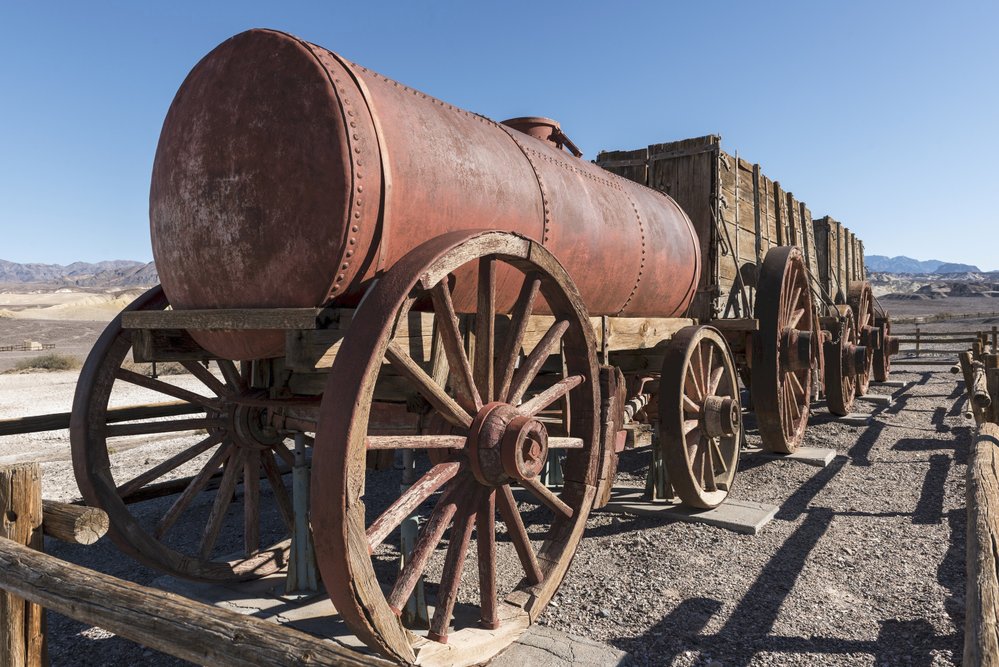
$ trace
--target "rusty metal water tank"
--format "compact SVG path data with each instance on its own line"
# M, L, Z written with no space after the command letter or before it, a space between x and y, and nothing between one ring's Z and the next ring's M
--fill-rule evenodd
M694 293L700 268L699 245L689 219L669 197L607 172L558 148L555 144L450 105L348 61L325 49L275 30L249 30L226 41L200 61L182 84L165 119L154 162L150 198L152 249L164 290L175 308L315 307L332 301L350 305L374 277L388 269L411 248L445 232L466 229L495 229L516 232L543 242L568 269L592 315L666 317L683 315ZM194 332L198 341L212 352L235 360L282 355L284 334L269 332ZM520 284L499 284L498 305L512 304Z

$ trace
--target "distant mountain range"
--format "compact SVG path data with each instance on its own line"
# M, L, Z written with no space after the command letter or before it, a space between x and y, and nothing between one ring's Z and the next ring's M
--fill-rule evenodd
M932 274L978 273L982 272L977 266L965 264L944 262L939 260L917 260L904 256L890 257L878 255L866 255L865 260L866 269L870 272L901 273Z
M25 264L0 260L0 284L12 285L71 286L94 288L126 288L151 286L158 283L158 276L154 264L125 260L102 261L97 263L75 262L69 265L29 263Z

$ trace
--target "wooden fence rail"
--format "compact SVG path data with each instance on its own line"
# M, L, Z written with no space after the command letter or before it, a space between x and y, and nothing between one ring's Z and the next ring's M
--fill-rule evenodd
M350 666L393 664L285 626L109 576L42 553L43 533L77 544L92 544L108 529L108 515L99 509L41 500L41 475L38 463L22 463L0 468L0 542L0 664L4 667L42 667L47 664L44 609L50 609L79 621L101 627L125 638L196 664L227 666L341 665Z
M968 468L967 489L968 528L967 533L967 577L964 664L985 667L999 667L999 626L996 621L999 610L999 564L994 547L999 540L999 425L986 422L980 425L978 436L974 444Z

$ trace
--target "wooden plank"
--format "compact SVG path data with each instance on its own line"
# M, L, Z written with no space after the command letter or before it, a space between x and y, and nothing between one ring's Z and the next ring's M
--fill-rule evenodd
M835 449L814 447L800 447L790 454L782 454L759 449L743 449L742 456L753 456L770 460L789 460L820 468L828 466L834 459L837 453Z
M6 539L0 539L0 588L78 621L103 628L127 639L199 665L235 666L336 665L354 667L395 664L375 656L361 654L303 632L223 608L211 606L183 597L126 581L52 557Z
M761 177L759 164L754 164L752 168L753 200L754 224L754 232L755 236L754 243L754 258L758 270L762 263L763 241L764 230L763 227L763 212L761 206L762 201L765 201L761 194Z
M648 501L643 498L644 490L631 488L615 488L608 503L600 510L612 513L651 517L717 526L740 533L755 535L768 523L772 520L779 508L775 506L751 501L730 498L716 508L708 510L692 509L676 503L661 501Z
M648 147L636 150L624 151L602 151L597 158L597 164L607 170L620 176L644 185L648 185Z
M967 475L967 577L964 664L996 667L999 663L999 567L995 547L999 538L999 425L984 423L979 426L978 435L972 448Z
M197 330L262 330L313 329L319 327L319 319L324 310L320 308L268 308L256 309L241 309L138 311L122 312L122 327L126 329L174 329Z

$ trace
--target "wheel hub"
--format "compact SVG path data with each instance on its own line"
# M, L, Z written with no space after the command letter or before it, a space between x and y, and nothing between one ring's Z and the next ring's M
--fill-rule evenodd
M544 425L535 418L521 414L515 407L504 403L489 403L481 409L470 427L468 443L470 461L473 474L480 483L489 486L499 486L510 482L532 479L540 473L547 458L548 446L548 436Z
M854 377L864 372L867 364L867 355L868 347L860 345L848 344L843 347L843 366L846 376Z
M250 400L246 403L241 402L239 398L256 399L261 398L261 392L249 392L234 398L228 410L230 424L234 442L239 446L263 450L269 449L273 447L284 439L277 430L268 425L268 421L266 408L255 405Z
M797 371L814 368L817 352L814 348L818 347L818 338L812 331L787 328L782 332L781 349L781 366L788 371Z
M708 396L705 400L702 412L702 426L708 438L723 437L730 437L738 431L741 418L741 411L738 403L735 399L716 396Z

